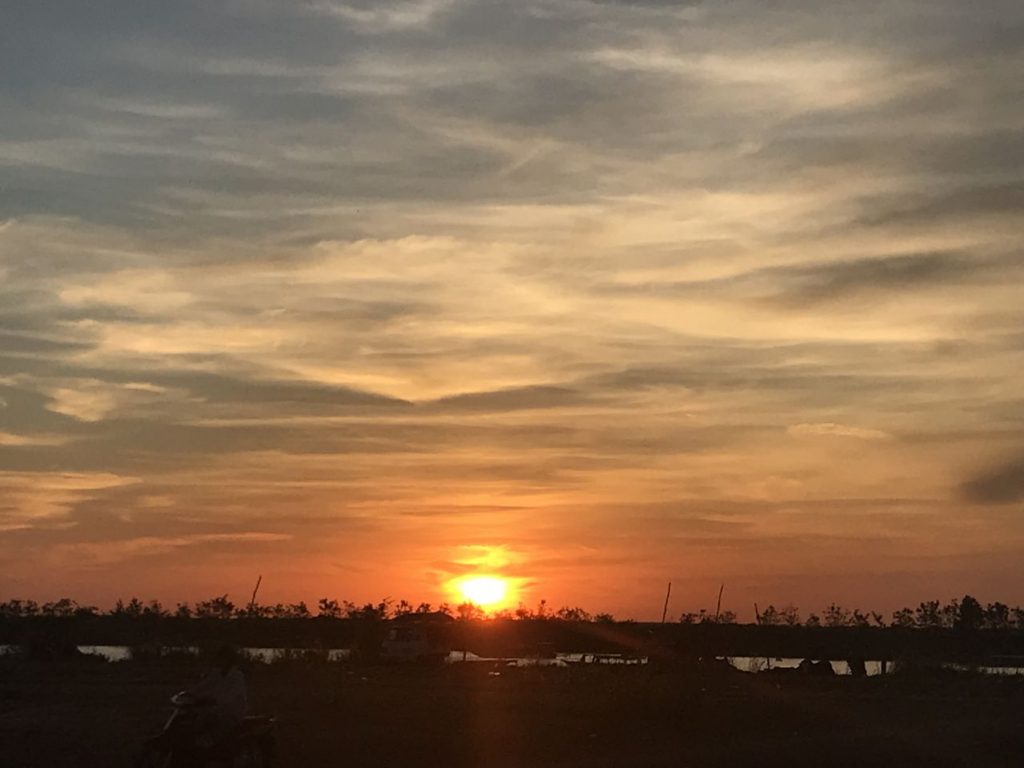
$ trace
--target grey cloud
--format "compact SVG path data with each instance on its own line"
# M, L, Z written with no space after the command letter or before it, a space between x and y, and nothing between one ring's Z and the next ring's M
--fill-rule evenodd
M485 516L495 514L506 514L510 512L520 512L527 509L521 506L513 505L461 505L457 507L442 506L417 505L400 511L401 515L414 518L445 518L449 516L460 517Z
M1009 461L979 474L963 483L961 487L962 494L968 501L981 504L1012 504L1024 499L1024 458Z
M994 185L981 185L951 190L947 192L925 196L918 200L907 203L888 200L885 212L873 214L863 219L863 223L873 226L895 224L914 225L931 224L972 217L1000 215L1019 216L1024 210L1024 182Z
M675 9L702 5L702 0L589 0L596 5L618 5L643 8L656 8Z
M7 408L0 411L0 427L29 434L40 433L60 433L74 428L75 420L68 416L50 411L46 407L49 403L48 397L31 389L0 383L0 397L7 404Z
M875 134L877 127L868 120L861 131L852 134L847 131L829 130L819 124L788 126L743 158L749 163L755 163L763 168L763 173L789 173L822 168L845 169L851 172L862 172L869 168L880 173L891 173L896 169L913 169L934 174L999 174L1024 167L1024 131L986 127L973 134L951 136L922 134L912 125L907 126L906 133L896 136ZM909 114L918 114L939 104L912 104ZM907 201L885 199L898 207ZM948 93L943 93L935 102L948 98ZM889 118L894 105L888 104Z
M663 387L692 389L699 392L713 391L757 390L763 392L791 393L810 405L806 398L820 395L834 399L862 393L895 393L914 385L913 377L896 373L858 372L819 363L792 364L786 355L775 350L776 366L759 359L773 355L771 350L751 351L751 358L745 360L739 352L730 364L721 356L716 367L708 367L707 360L698 358L691 364L677 367L631 368L594 376L591 381L598 389L605 388L629 391Z
M913 255L863 259L804 267L786 268L771 271L766 275L778 279L780 288L778 296L784 302L800 306L810 303L841 299L847 296L893 291L912 290L922 286L1004 279L1015 265L1022 266L1016 256L1005 258L988 258L955 253L927 253Z
M160 385L184 389L201 399L243 405L255 403L262 404L285 403L330 406L403 406L409 403L398 399L346 387L311 382L276 380L263 380L253 377L244 378L198 372L175 372L145 376L146 381Z
M71 439L65 445L0 446L0 462L10 471L44 472L59 466L62 471L81 472L111 471L127 475L145 475L152 478L184 471L214 457L228 462L236 454L259 453L282 456L345 457L371 463L404 454L427 456L450 449L517 450L522 452L547 447L566 454L561 467L581 466L573 453L588 447L584 438L571 428L559 424L495 426L441 422L376 421L369 412L361 419L334 423L320 410L307 411L279 404L273 423L260 423L260 418L268 416L266 408L255 409L253 424L243 419L215 425L177 423L181 408L147 418L114 417L86 424L42 408L43 398L37 398L36 416L25 419L25 400L11 397L10 404L19 409L20 419L0 420L0 426L21 434L61 434ZM338 470L332 470L335 479L346 479ZM486 475L486 470L479 470L476 475ZM229 410L237 416L237 407Z
M957 252L934 252L895 256L866 257L829 262L821 261L800 265L763 268L724 278L678 283L662 282L628 286L601 286L602 290L617 293L636 293L678 298L715 296L726 299L763 301L789 307L803 308L819 303L899 291L910 291L937 285L997 283L1024 273L1024 261L1018 254L992 255Z
M579 393L564 387L538 385L534 386L510 388L489 392L474 392L450 396L428 403L424 403L425 407L442 411L491 411L504 412L528 409L547 409L578 405L588 402L587 398Z
M63 339L53 339L55 343L77 348L94 345L94 340L90 338L90 331L81 327L81 321L105 322L124 324L161 322L164 318L157 314L148 314L134 309L100 304L77 307L62 305L55 301L52 292L40 291L33 294L19 295L12 292L0 293L0 299L6 306L0 310L0 331L21 335L53 336L62 335ZM77 338L67 338L73 334Z
M650 163L666 153L707 149L709 135L721 145L739 146L746 139L743 115L719 100L715 90L691 81L686 87L687 125L678 125L678 95L660 76L602 70L580 55L617 41L638 45L664 39L664 15L638 12L643 8L678 9L688 4L654 2L581 4L467 2L454 4L422 28L389 31L387 49L341 17L287 4L188 3L144 11L122 2L109 2L87 9L19 9L17 23L23 31L5 51L19 87L34 94L30 103L9 92L5 104L5 134L28 142L29 159L7 165L0 206L10 214L55 213L186 237L249 233L322 226L310 211L342 202L359 203L490 200L497 201L590 200L622 191L624 167L633 166L648 187L662 172ZM749 50L752 34L746 23L755 6L743 3L727 8L705 5L700 18L681 27L688 50L698 54ZM513 153L428 128L439 115L469 120L498 135L520 125L524 141L556 140L540 161L500 175L519 160ZM836 21L798 2L775 10L788 38L818 40L836 32ZM924 20L938 31L977 29L974 40L961 35L969 56L991 41L994 14L957 14L951 4ZM893 9L872 29L906 35L916 16L910 5ZM67 152L79 168L43 166L34 152ZM742 184L750 172L739 166L701 184ZM351 7L383 18L414 3ZM335 218L332 225L354 235L361 229L358 217ZM200 192L219 201L182 199L182 192ZM669 176L656 183L678 187L683 180ZM394 86L410 91L395 97L385 92Z
M6 355L15 354L19 355L50 352L64 352L91 347L89 344L75 341L49 338L29 334L11 333L0 330L0 355Z

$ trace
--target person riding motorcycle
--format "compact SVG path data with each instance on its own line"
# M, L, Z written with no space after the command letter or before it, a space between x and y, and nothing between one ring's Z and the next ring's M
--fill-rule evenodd
M245 719L247 705L246 680L241 668L239 653L226 644L213 656L213 665L200 682L179 694L195 704L187 718L180 721L166 735L174 748L181 749L197 748L207 750L220 743L239 731Z
M192 688L175 694L171 699L174 710L160 733L146 740L135 764L143 768L196 768L200 766L270 766L275 754L274 718L270 716L246 716L247 702L245 678L240 667L238 655L232 647L224 646L215 655L213 665L204 678Z
M238 654L231 646L224 646L215 654L213 666L199 683L187 691L195 700L198 706L193 724L195 741L198 745L206 747L219 742L238 730L242 724L247 710L247 693L244 675L240 667Z

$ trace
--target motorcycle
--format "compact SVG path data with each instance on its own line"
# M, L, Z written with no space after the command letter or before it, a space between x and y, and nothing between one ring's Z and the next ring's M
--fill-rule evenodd
M161 733L147 740L136 763L137 768L268 768L272 765L276 743L274 718L269 716L247 716L235 731L216 741L202 735L197 738L195 724L200 712L209 702L183 691L170 698L173 709Z

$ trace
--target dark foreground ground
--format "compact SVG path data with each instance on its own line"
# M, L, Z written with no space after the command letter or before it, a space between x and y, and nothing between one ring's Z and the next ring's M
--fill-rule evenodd
M634 767L683 766L1024 766L1024 680L935 673L871 679L809 678L792 674L751 676L725 669L587 668L507 668L475 663L435 669L367 667L295 661L253 666L248 672L252 711L278 715L281 766L288 768L441 766L445 768L524 766ZM1 768L128 767L141 739L160 725L168 712L166 698L195 678L200 670L193 660L158 660L112 664L91 660L39 663L0 659L0 764Z

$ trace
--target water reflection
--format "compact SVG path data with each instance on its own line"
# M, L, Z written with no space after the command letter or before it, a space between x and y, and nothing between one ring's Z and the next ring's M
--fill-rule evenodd
M451 652L445 660L447 664L464 663L489 663L520 667L539 666L567 667L583 664L639 666L648 664L648 658L618 654L596 653L557 653L549 657L483 657L468 651L457 650ZM249 647L241 650L252 660L261 663L302 658L310 653L335 663L351 658L351 650L344 648L326 649ZM716 657L742 672L757 673L775 669L797 669L804 659L793 657ZM82 654L99 656L111 662L129 661L133 658L132 647L115 645L85 645L76 647ZM1024 666L975 666L946 662L940 666L946 669L997 675L1024 675ZM162 646L155 650L161 655L198 655L201 648L194 646ZM835 675L846 676L851 674L849 664L843 660L829 660ZM868 676L876 676L882 673L880 660L866 660L865 669ZM0 656L19 652L19 646L0 644Z

